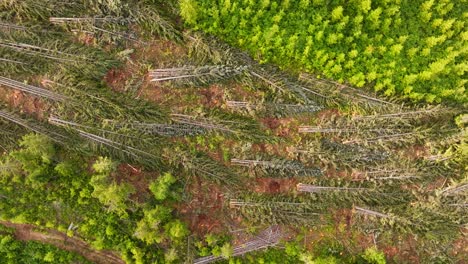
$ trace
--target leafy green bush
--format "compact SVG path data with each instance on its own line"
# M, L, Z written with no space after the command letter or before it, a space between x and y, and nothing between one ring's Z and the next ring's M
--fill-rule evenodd
M362 256L368 263L377 264L385 264L386 262L385 256L384 256L383 252L378 251L376 247L370 247L372 248L367 248L363 255Z

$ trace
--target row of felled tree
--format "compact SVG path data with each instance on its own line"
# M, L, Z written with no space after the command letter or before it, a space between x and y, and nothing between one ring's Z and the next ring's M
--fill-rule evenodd
M110 249L121 252L123 259L129 262L147 263L163 259L169 262L182 257L182 252L177 252L182 242L189 232L185 224L174 217L172 208L170 204L178 199L174 190L175 178L168 172L152 182L149 188L153 194L146 203L138 203L129 198L136 191L131 185L124 183L117 183L113 177L116 170L116 163L107 158L97 158L90 169L85 158L75 155L71 155L55 145L46 137L30 133L20 142L21 148L2 156L0 169L1 183L0 192L2 196L0 218L58 229L70 235L77 235L84 238L97 249ZM158 250L153 245L160 245Z

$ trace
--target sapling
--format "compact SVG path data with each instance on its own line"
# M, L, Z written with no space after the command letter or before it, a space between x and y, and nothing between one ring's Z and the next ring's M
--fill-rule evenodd
M300 183L298 184L297 185L297 191L301 192L316 193L331 191L363 191L370 190L372 189L366 188L362 188L342 187L334 187L318 186L307 184Z
M375 216L381 218L388 218L391 216L386 214L385 214L375 211L360 207L355 206L354 208L356 211L357 212L361 214Z
M44 135L48 137L52 140L56 142L64 145L70 138L69 136L59 131L55 131L51 128L44 125L36 124L18 116L16 114L6 111L0 110L0 118L10 121L22 127L32 131L36 133Z
M226 104L229 108L243 110L254 110L257 112L264 112L268 114L271 113L275 115L283 116L296 115L298 114L313 113L317 112L323 109L323 107L316 104L303 105L297 104L290 104L272 103L256 104L243 101L227 101Z

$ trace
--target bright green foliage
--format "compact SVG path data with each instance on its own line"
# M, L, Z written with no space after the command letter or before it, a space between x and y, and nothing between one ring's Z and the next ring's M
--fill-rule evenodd
M5 177L17 177L21 175L21 165L14 159L10 158L6 158L4 161L0 160L0 168L1 166L0 172L0 176Z
M62 250L50 245L42 244L34 241L24 242L15 240L13 236L8 234L6 235L1 234L0 237L0 262L6 264L29 263L41 264L52 263L80 263L84 264L86 263L91 263L82 257L71 252Z
M348 1L340 0L325 4L321 1L236 1L180 0L181 14L192 27L221 37L230 43L248 50L263 62L272 62L285 67L316 73L337 80L345 80L357 87L372 85L376 90L390 96L396 94L416 101L439 102L443 100L466 102L468 97L465 88L467 47L465 1L377 1L365 0Z
M329 256L327 257L319 257L310 261L304 262L307 264L337 264L339 263L337 259L333 256Z
M165 173L155 181L150 184L149 188L152 193L157 200L166 200L171 193L170 190L171 185L175 183L176 181L175 177L171 174L169 173Z
M168 250L165 253L164 257L165 263L172 263L179 259L178 252L174 249L172 248Z
M377 264L385 264L386 262L383 252L378 251L375 247L371 247L373 248L368 248L362 256L368 263Z

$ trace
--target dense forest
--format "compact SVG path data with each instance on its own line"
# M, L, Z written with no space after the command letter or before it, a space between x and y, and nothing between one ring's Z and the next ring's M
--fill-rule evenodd
M274 62L285 68L307 71L342 83L346 82L357 87L369 86L387 96L396 95L416 101L423 100L430 103L445 101L467 102L466 83L468 34L466 22L467 14L466 1L453 1L449 0L437 1L430 0L404 1L375 1L367 0L339 1L309 0L291 1L249 0L237 1L183 0L181 4L181 13L188 23L194 27L219 36L232 44L246 49L262 62Z
M313 1L97 0L0 0L0 263L278 263L464 263L468 257L467 243L468 157L468 121L466 83L467 34L465 1Z

